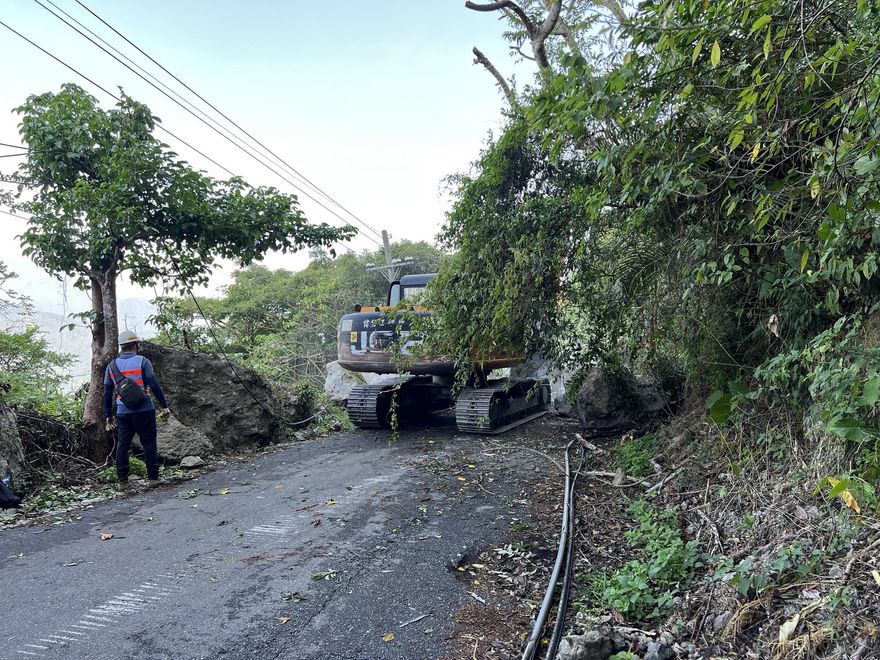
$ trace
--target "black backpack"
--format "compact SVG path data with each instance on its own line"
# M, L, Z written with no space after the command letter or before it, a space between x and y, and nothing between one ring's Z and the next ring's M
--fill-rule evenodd
M4 480L0 479L0 508L15 508L19 506L21 502L21 498L15 495L13 491L9 488Z
M144 389L140 386L132 379L127 376L122 375L114 359L110 364L110 369L113 375L115 384L115 389L122 402L127 408L132 409L138 407L149 398ZM143 361L141 367L143 375Z

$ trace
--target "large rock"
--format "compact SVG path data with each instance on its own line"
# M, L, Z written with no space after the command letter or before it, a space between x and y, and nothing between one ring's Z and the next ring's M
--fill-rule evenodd
M595 366L590 368L583 380L577 396L577 404L579 420L583 428L589 431L599 433L641 428L669 413L670 398L654 383L647 379L635 376L625 368L610 369L605 367Z
M198 429L184 425L176 417L172 416L165 419L157 419L157 441L159 457L167 461L178 462L185 457L190 455L209 456L214 453L214 445L208 437Z
M18 430L15 415L2 399L0 399L0 480L10 473L15 477L19 476L24 469L25 461L24 451Z
M510 377L516 379L534 378L539 379L547 379L550 383L552 407L557 414L564 416L575 416L574 406L568 399L566 385L571 376L570 372L553 368L543 359L533 356L521 364L511 368Z
M325 373L324 393L335 403L344 404L347 400L352 390L355 386L366 382L364 378L359 374L345 370L335 361L326 364Z
M202 432L208 437L216 451L225 451L244 446L271 442L279 424L277 415L279 405L266 381L252 369L238 364L233 367L223 356L216 356L144 343L142 353L152 361L159 381L168 399L172 412L183 425Z
M389 382L394 382L402 376L398 374L390 374L360 373L347 371L335 361L327 364L325 370L324 392L335 403L344 404L350 395L351 391L355 386L365 384L373 385Z

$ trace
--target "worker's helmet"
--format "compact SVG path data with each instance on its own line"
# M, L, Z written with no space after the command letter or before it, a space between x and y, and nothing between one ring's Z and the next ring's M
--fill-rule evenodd
M125 330L119 334L118 339L118 345L123 346L141 341L141 340L136 333L130 330Z

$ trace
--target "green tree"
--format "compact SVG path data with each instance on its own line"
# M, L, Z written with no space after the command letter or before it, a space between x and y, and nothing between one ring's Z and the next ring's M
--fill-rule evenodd
M366 271L367 264L384 261L384 252L345 253L333 259L321 250L313 250L311 263L303 271L271 270L258 264L235 272L231 283L220 298L199 298L199 310L190 299L165 298L158 301L159 312L154 320L161 329L160 340L201 350L216 351L215 338L224 352L238 355L249 364L275 381L292 382L305 378L322 382L325 364L336 358L337 324L340 316L353 310L356 304L369 305L385 304L389 284L380 272ZM401 274L420 272L436 272L445 256L438 247L422 242L400 241L392 245L394 254L414 260L401 268Z
M136 284L151 285L160 281L182 288L206 282L215 259L224 257L246 265L270 250L296 250L310 246L325 246L353 235L354 229L308 224L294 198L271 188L251 187L238 177L221 182L191 168L152 135L157 120L146 106L124 95L114 109L103 110L94 98L75 85L67 84L59 92L32 96L16 110L21 116L20 135L29 149L27 161L15 172L20 182L18 207L33 214L23 238L26 254L52 274L66 273L91 294L92 359L90 387L83 420L86 425L101 427L101 384L104 368L115 352L118 323L116 308L116 279L123 272Z
M9 322L20 320L21 317L29 315L32 311L32 304L29 297L14 290L10 285L11 280L15 279L17 276L14 272L10 271L5 263L0 262L0 316L7 319Z
M51 351L38 328L30 327L22 331L0 331L0 381L3 385L3 398L12 405L31 408L45 414L64 417L66 422L73 422L71 415L75 405L72 396L63 392L63 385L67 378L66 370L71 366L74 357Z
M503 134L491 144L471 175L456 180L458 198L443 233L447 244L458 253L454 267L442 277L444 335L464 354L474 345L541 350L587 363L596 358L655 366L671 360L682 367L695 394L741 378L765 393L800 403L846 437L863 437L877 422L870 412L878 397L877 329L880 324L879 230L880 160L877 156L876 110L880 97L878 29L880 12L873 1L794 2L790 0L663 1L643 3L621 27L614 42L624 48L580 52L561 43L530 94L521 96ZM555 201L564 212L544 213L539 230L524 221L529 209ZM550 309L526 295L534 285L555 299ZM840 415L860 414L862 428ZM475 336L472 319L480 319L482 336ZM540 175L524 176L515 163Z

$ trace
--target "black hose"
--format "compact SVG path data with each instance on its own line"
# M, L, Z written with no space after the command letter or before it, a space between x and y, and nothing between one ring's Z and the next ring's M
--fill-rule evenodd
M560 543L550 580L540 609L535 621L532 632L528 637L522 660L534 660L545 622L552 604L556 586L565 556L568 543L570 524L569 516L571 492L571 476L569 460L569 452L574 440L565 447L565 486L563 506L563 519L560 537Z
M583 457L582 455L579 465L571 484L571 490L569 512L569 530L566 568L563 580L555 624L549 643L547 652L545 656L545 660L555 660L566 616L575 556L575 530L576 508L576 482L583 465Z

